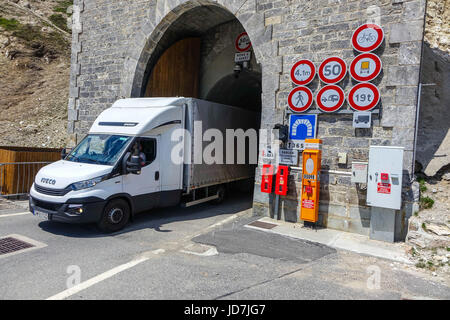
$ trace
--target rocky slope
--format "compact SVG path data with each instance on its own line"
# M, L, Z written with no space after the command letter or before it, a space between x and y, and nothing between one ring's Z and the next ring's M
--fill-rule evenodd
M70 32L66 21L69 16L66 12L72 1L18 1L0 0L0 138L0 145L8 145L38 147L63 147L68 141L68 136L66 132L68 91L70 62Z

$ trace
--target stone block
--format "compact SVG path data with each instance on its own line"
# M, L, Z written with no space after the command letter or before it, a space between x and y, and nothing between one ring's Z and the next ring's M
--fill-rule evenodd
M387 86L405 86L412 85L417 86L419 78L419 66L392 66L388 67L388 81Z
M390 28L389 37L389 43L392 44L405 42L416 41L421 41L423 34L423 20L418 20L409 22L401 23L397 23L391 24Z
M413 64L417 65L420 64L421 54L422 45L421 42L417 41L415 42L401 43L400 46L398 63L401 65L408 65Z

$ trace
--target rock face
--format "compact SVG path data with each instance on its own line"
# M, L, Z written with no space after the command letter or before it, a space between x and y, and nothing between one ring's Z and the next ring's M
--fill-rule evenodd
M426 30L425 28L425 41L428 42L433 49L438 49L448 55L450 52L450 30L449 26L450 16L450 0L428 0L427 5Z
M419 115L419 122L417 146L416 159L422 166L422 171L428 176L433 176L443 167L450 163L450 114L449 110L450 102L450 69L450 56L444 52L438 49L431 49L429 45L425 42L422 69L422 88L421 103Z
M448 89L450 86L450 30L449 26L450 16L450 0L429 0L427 4L427 10L425 34L425 42L422 63L422 84L429 84L422 87L421 104L419 119L416 159L422 167L422 171L428 176L433 176L442 168L450 163L450 113L448 112L450 104L450 93Z

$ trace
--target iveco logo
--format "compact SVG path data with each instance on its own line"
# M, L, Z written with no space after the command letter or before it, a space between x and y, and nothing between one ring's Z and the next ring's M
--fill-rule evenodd
M57 180L47 178L43 178L42 177L41 182L44 183L55 185L56 181Z

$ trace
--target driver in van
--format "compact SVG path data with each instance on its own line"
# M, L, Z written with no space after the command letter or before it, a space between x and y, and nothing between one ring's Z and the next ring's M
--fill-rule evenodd
M133 155L138 155L140 160L140 163L142 167L145 166L146 162L146 157L144 153L142 151L142 145L140 142L136 142L133 147Z

